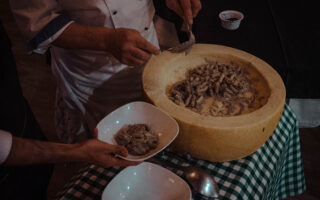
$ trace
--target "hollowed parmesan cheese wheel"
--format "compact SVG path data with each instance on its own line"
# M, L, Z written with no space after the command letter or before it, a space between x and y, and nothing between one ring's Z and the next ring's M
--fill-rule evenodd
M163 52L159 55L152 58L147 64L144 69L143 76L143 88L147 97L153 104L166 112L176 119L180 127L180 133L171 146L176 150L187 153L196 158L217 162L228 161L242 158L251 154L264 144L267 139L271 136L277 125L281 117L285 101L285 87L280 76L272 67L262 60L246 52L225 46L202 44L196 44L192 48L189 54L181 53L171 53L167 51ZM170 87L177 82L185 80L187 71L207 62L208 60L229 65L236 65L244 68L248 73L249 79L255 91L254 109L237 116L219 117L214 117L209 115L196 113L189 109L182 106L178 105L169 99L168 92Z

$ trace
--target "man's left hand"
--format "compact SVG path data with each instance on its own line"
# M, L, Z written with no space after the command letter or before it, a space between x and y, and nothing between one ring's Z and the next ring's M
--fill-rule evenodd
M200 0L166 0L166 5L167 3L168 8L176 12L182 19L186 20L189 24L193 24L193 18L197 16L198 12L200 11L202 7L201 2Z

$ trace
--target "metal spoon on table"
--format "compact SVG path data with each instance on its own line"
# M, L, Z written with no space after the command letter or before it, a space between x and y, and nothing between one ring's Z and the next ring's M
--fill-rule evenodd
M155 159L157 158L151 158L150 161L163 166L168 166L175 169L178 169L184 172L184 177L186 181L190 184L192 188L196 193L206 197L211 197L217 198L218 196L218 189L217 185L213 179L211 175L204 170L198 167L190 166L181 166L165 160Z

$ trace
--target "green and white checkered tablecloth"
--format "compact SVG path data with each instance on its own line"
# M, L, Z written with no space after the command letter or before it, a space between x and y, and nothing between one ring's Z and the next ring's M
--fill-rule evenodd
M237 160L228 162L216 163L190 158L185 163L179 160L160 153L156 157L160 159L168 160L174 163L184 165L192 165L200 167L209 172L217 183L219 188L219 199L264 199L268 200L277 199L282 199L289 196L294 196L303 193L306 188L300 148L299 130L296 117L286 104L279 124L273 134L266 143L250 156ZM93 165L81 170L78 175L72 178L72 179L57 196L57 199L65 200L66 199L101 199L101 194L107 185L115 175L120 172L123 168L103 168ZM181 176L183 171L176 170L168 167L168 169ZM193 200L204 199L201 197L193 194Z

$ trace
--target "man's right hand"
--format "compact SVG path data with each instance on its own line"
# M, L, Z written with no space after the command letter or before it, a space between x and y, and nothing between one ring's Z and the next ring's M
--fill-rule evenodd
M126 64L132 66L141 66L149 60L152 55L156 55L160 53L159 49L153 45L140 35L140 33L134 29L118 28L117 29L104 27L88 26L72 23L66 29L53 43L56 46L68 49L88 49L93 50L106 51L112 53L121 63Z
M144 38L141 35L138 31L131 29L121 28L117 28L112 31L108 36L108 38L105 38L108 43L108 49L121 63L126 64L130 66L140 66L146 63L150 59L152 55L156 55L160 53L159 49L152 44Z

